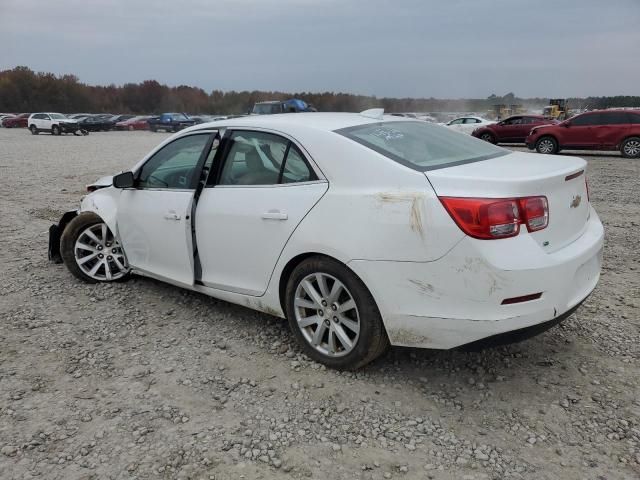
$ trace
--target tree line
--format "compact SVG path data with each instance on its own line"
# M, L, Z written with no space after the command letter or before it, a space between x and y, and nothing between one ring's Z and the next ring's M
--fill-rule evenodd
M132 113L139 114L175 111L197 114L244 114L255 102L269 100L283 100L291 98L299 98L313 105L320 111L359 111L375 107L382 107L388 112L480 112L488 110L495 104L520 105L537 110L548 103L548 98L520 98L511 92L501 96L495 94L483 99L390 98L383 98L345 93L324 92L234 91L214 90L208 93L201 88L183 85L171 87L152 80L115 86L87 85L71 74L59 75L43 72L35 72L23 65L9 70L0 71L0 112L56 111L66 113L80 112L105 113ZM640 96L571 98L569 102L571 108L640 107Z

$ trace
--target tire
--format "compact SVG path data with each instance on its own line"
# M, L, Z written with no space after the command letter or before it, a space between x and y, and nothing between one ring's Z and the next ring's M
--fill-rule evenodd
M536 151L541 154L556 154L558 151L558 143L556 139L550 136L543 136L536 141L535 147Z
M57 135L58 137L61 133L60 127L56 125L53 125L51 129L52 136L53 135Z
M128 130L131 131L135 130L134 129L134 128L131 124L129 127L128 125Z
M128 278L131 273L123 250L107 226L99 216L91 212L84 212L73 219L66 227L61 237L60 245L60 252L63 260L69 270L73 275L87 283L122 281ZM97 242L91 238L97 238Z
M640 137L631 137L624 140L621 145L620 150L623 157L628 158L640 158Z
M495 144L496 142L495 136L489 132L483 132L479 137L480 139L490 143Z
M30 132L31 130L32 135L38 135L39 132L38 131L37 127L35 125L31 125L29 128Z
M342 264L332 259L321 256L314 256L303 261L294 269L288 280L285 292L286 312L291 330L307 355L317 362L338 370L355 370L369 363L382 354L390 346L380 313L371 294L362 281L350 270ZM309 289L314 291L313 295L324 303L314 301ZM315 346L313 345L315 334L320 334ZM347 343L341 340L346 335ZM334 289L338 294L333 297ZM320 286L319 278L324 282Z
M156 132L157 130L158 129L154 126L150 126L150 131L152 132Z

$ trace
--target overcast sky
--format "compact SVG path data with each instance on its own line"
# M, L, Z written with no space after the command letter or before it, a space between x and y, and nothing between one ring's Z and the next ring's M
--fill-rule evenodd
M172 85L184 84L226 90L339 91L379 96L456 98L501 95L511 91L522 97L558 97L600 95L640 95L640 0L173 0L0 0L0 70L25 65L37 71L76 74L86 84L118 84L153 79Z

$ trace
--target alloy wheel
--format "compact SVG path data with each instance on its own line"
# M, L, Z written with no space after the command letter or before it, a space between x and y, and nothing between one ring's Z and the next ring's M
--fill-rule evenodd
M490 134L486 133L484 134L482 134L480 138L485 141L488 142L492 143L492 136Z
M640 141L636 140L629 140L624 146L624 153L630 157L635 157L640 155Z
M360 330L360 316L354 298L344 284L335 277L325 273L313 273L302 279L297 286L294 299L294 307L296 323L302 334L311 347L324 355L334 357L345 356L354 349L358 341Z
M88 276L96 280L103 281L112 281L117 280L125 276L129 271L129 267L122 248L105 223L98 223L88 227L81 232L74 246L74 254L75 260L79 268Z
M555 146L553 141L547 138L540 141L538 145L538 149L539 153L544 154L548 154L553 152Z

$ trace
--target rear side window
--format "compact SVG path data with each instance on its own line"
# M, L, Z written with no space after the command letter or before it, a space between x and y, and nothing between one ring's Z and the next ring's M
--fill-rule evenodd
M640 114L630 113L629 112L630 122L630 123L635 124L640 124Z
M252 131L236 131L231 135L228 153L220 176L219 185L273 185L283 183L292 183L316 180L317 178L296 146L286 138L271 133Z
M401 164L418 171L425 171L493 158L509 154L509 151L470 136L462 136L458 133L449 129L425 122L413 121L397 121L366 124L334 131Z

